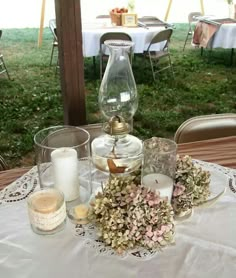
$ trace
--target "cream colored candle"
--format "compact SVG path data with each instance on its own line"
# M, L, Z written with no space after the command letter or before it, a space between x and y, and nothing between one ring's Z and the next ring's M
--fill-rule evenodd
M32 200L32 205L35 210L36 211L42 213L48 213L56 211L57 207L57 198L58 198L55 194L49 193L48 194L40 195L36 195Z
M78 170L78 164L77 153L75 149L71 148L58 148L51 153L52 167L53 173L54 185L58 190L62 191L65 197L65 201L71 201L76 199L79 195L79 191Z
M173 187L173 179L165 175L158 173L153 173L145 175L144 174L142 181L143 185L152 189L160 192L160 196L163 197L168 197L168 201L170 202L172 197Z
M89 210L88 206L84 205L85 204L81 204L77 206L74 209L74 214L77 221L77 223L82 224L87 224L88 222L88 218L87 220Z
M49 234L54 233L62 229L64 226L66 218L66 208L63 194L55 188L47 188L35 192L30 195L28 199L28 209L31 226L34 232L41 234Z

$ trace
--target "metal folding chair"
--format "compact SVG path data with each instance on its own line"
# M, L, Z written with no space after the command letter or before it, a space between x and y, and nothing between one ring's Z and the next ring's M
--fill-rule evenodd
M189 27L186 37L185 42L183 48L183 52L185 49L185 47L187 42L189 38L190 35L191 37L191 39L194 33L193 25L196 23L197 23L198 19L197 18L198 16L202 16L202 13L200 12L193 12L189 14L188 17Z
M56 47L58 50L58 41L56 27L56 23L55 19L51 19L49 22L49 27L53 35L53 40L51 53L50 60L50 67L52 64L53 59L54 55L54 51ZM58 64L58 52L57 54L57 66Z
M10 78L10 76L5 63L4 61L3 54L0 53L0 74L6 73L8 77L9 80ZM2 30L0 30L0 39L2 35Z
M176 143L184 143L204 140L218 138L222 137L235 136L236 134L236 113L225 113L223 114L219 114L205 115L193 117L183 122L177 130L175 134L174 139Z
M174 77L173 67L172 66L171 59L168 47L171 36L174 30L170 29L166 29L159 32L154 36L149 45L147 49L148 50L144 52L144 56L149 57L151 67L153 76L153 79L156 80L156 74L166 69L170 68ZM156 51L157 50L153 50L153 46L158 43L162 43L161 46L160 50ZM166 65L162 67L160 67L160 61L164 58L166 58Z

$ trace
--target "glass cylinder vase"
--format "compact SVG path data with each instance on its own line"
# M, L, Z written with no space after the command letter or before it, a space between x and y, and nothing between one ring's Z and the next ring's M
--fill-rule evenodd
M34 137L36 156L36 161L38 169L40 187L43 188L54 187L64 193L66 203L79 199L82 204L90 198L91 192L91 170L90 165L91 161L90 154L90 136L88 132L82 128L70 126L55 126L53 127L45 128L37 133Z

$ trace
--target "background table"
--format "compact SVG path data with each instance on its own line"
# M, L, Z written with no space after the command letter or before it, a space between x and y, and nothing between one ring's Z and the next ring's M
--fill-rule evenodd
M166 28L163 27L151 27L147 28L139 27L121 27L123 26L115 27L103 27L98 25L90 24L84 24L82 29L83 43L83 53L84 57L90 57L99 55L100 38L104 33L111 32L123 32L128 34L131 36L132 40L135 44L133 50L134 53L142 53L146 50L149 45L151 40L154 36L157 33ZM159 50L162 44L155 46L155 50Z
M214 35L212 39L210 40L209 45L210 48L217 48L232 49L236 48L236 23L230 23L226 24L222 24L218 30Z
M199 34L200 31L200 37L198 38L199 35L196 38L200 40L199 42L201 47L213 48L217 48L232 49L236 48L236 21L232 19L228 18L224 19L220 19L212 15L208 15L210 16L198 16L197 15L196 20L200 20L199 21L195 28L196 29L198 34ZM216 21L215 25L214 21ZM202 25L201 23L202 20Z

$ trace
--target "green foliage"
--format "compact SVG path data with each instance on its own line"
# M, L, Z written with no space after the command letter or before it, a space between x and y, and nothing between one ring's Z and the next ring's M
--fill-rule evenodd
M163 71L157 81L153 82L149 61L144 59L142 55L135 55L133 63L133 71L139 94L139 107L134 120L134 134L142 138L148 138L152 136L159 136L172 138L178 126L185 120L192 116L215 113L236 112L236 71L234 58L234 65L230 67L230 50L204 50L202 57L199 49L192 48L189 42L184 52L182 50L188 27L187 24L176 24L170 47L175 74L175 78L167 71ZM12 167L21 166L33 163L34 152L33 145L33 136L40 129L53 125L63 124L63 111L59 75L55 73L56 56L53 66L49 66L52 42L53 39L49 29L45 27L42 48L37 48L38 29L11 29L3 30L3 35L0 42L1 49L11 76L13 80L9 81L4 74L0 76L0 152ZM100 116L97 99L100 84L99 75L99 58L96 59L96 70L94 71L92 58L86 58L84 62L85 70L85 87L88 123L100 122Z

